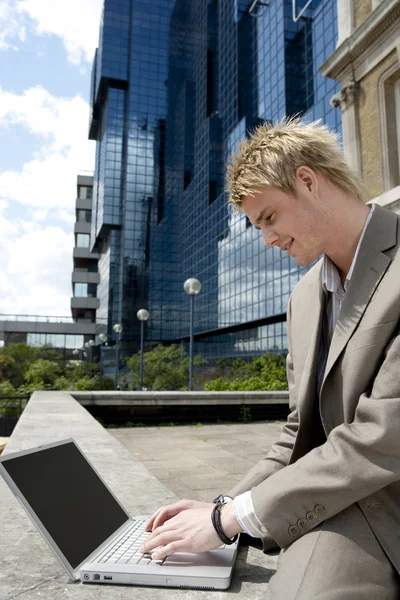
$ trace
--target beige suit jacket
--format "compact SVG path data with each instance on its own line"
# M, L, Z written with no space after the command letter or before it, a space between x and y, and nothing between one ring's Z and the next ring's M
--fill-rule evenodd
M316 388L316 364L323 312L322 261L318 262L296 286L288 305L288 347L287 367L291 411L280 438L266 457L257 463L239 484L228 493L233 497L251 488L254 508L264 527L281 548L287 546L322 522L354 503L358 504L378 540L395 568L400 570L400 219L396 214L376 206L362 243L355 267L339 316L332 340L319 398L319 409L327 440L322 446L314 447L312 436L313 411L318 409L318 396ZM271 538L267 536L264 541L264 549L271 547Z

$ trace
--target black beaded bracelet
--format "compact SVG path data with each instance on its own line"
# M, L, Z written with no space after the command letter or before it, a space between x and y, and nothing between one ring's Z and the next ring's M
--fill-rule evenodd
M235 543L238 537L238 533L231 539L227 537L223 530L221 522L221 510L224 503L217 503L213 509L211 514L211 518L212 524L217 534L220 539L224 544L229 545Z

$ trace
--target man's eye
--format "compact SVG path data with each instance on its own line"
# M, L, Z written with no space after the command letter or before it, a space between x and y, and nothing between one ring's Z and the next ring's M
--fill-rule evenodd
M270 223L273 215L273 213L269 215L270 216L265 217L265 221L268 223Z

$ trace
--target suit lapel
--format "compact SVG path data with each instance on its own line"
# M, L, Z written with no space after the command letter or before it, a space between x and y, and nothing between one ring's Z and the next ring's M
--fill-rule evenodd
M316 272L316 277L310 293L304 297L304 303L301 311L304 330L306 333L304 340L302 340L302 347L307 348L307 350L299 386L298 395L299 405L311 392L314 396L316 383L316 374L322 327L322 320L324 315L325 305L325 295L321 283L323 261L321 259L319 268Z
M327 360L321 391L328 376L338 358L345 347L360 321L376 289L392 259L382 252L394 246L397 238L397 215L376 206L364 238L362 242L351 280L341 308L332 339Z

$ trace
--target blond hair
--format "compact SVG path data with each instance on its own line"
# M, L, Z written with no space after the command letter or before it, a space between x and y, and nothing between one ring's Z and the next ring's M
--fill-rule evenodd
M337 135L331 131L319 120L308 124L298 116L284 119L274 124L266 123L257 127L248 138L242 141L237 152L232 155L227 165L226 190L229 194L228 204L234 205L235 209L241 210L241 201L244 196L254 196L257 187L274 187L293 195L295 194L294 183L296 171L300 166L307 166L325 176L337 187L363 201L365 196L362 184L345 160Z

